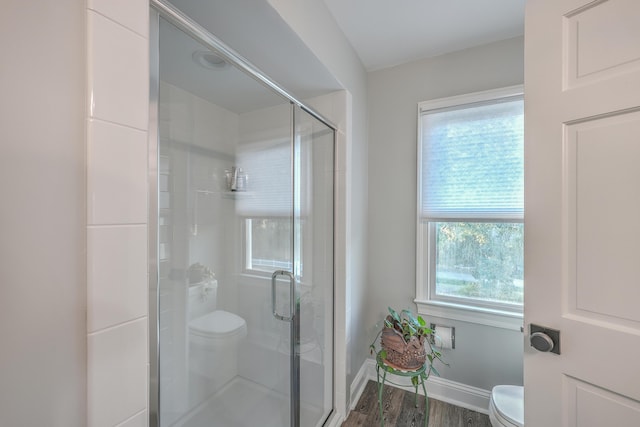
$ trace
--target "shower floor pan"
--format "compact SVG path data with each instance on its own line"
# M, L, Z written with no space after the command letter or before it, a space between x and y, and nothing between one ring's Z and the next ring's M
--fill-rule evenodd
M199 405L172 426L179 427L282 427L289 424L285 422L289 415L289 401L288 397L242 377L235 377L221 390L206 401ZM303 403L301 409L301 426L312 426L315 420L319 419L322 413L321 408L314 407ZM317 426L321 426L322 421Z

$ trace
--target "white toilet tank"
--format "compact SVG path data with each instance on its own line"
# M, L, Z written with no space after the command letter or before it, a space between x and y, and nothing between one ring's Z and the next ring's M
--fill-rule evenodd
M214 311L217 307L217 296L218 284L217 280L211 280L189 285L188 291L188 314L187 318L189 321L195 318L202 316L207 313Z

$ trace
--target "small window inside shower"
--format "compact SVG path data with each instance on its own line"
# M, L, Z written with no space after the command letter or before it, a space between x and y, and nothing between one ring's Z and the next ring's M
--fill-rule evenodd
M275 270L290 270L292 266L290 233L291 229L291 220L288 218L247 218L245 221L245 269L249 270L262 271L271 273Z
M292 221L290 217L256 217L244 219L244 263L245 271L256 273L262 272L271 274L276 270L282 270L293 271L293 256L291 248L292 239L291 229ZM301 224L296 221L295 239L302 235ZM295 247L296 255L295 259L300 259L301 245L296 241ZM301 260L298 275L302 273L302 262Z

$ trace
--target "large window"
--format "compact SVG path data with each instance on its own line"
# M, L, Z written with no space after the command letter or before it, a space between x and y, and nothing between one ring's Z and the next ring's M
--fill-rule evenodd
M419 138L418 272L417 299L422 302L503 312L521 312L523 300L523 195L524 191L523 140L523 99L520 88L509 88L486 92L420 103Z

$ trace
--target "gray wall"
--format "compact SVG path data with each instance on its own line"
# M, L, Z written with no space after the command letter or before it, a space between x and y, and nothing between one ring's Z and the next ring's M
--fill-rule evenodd
M422 101L509 86L523 83L523 37L512 39L369 73L368 80L369 142L368 232L369 236L368 269L368 307L363 324L372 327L381 319L388 306L415 310L416 246L416 196L417 104ZM489 390L495 384L522 384L522 333L469 323L438 319L428 319L456 327L456 350L443 352L451 367L439 369L444 378Z
M0 426L82 426L86 424L86 376L85 205L84 102L85 80L85 2L81 0L37 1L10 0L4 2L0 16L2 63L0 67L0 148L0 193L2 197L0 212L0 338Z

